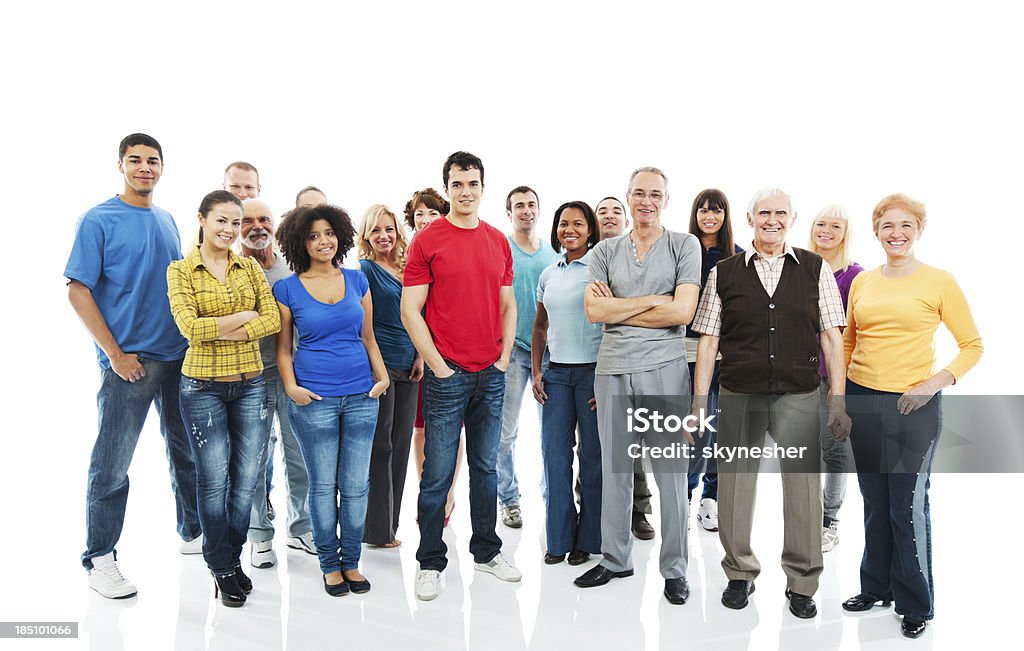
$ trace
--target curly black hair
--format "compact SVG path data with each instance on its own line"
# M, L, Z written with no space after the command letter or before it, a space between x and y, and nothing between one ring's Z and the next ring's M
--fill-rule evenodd
M277 241L290 267L297 275L309 270L311 262L306 246L306 242L313 223L319 220L327 220L338 239L338 249L333 260L333 265L340 268L347 253L354 245L355 229L346 211L339 207L327 204L313 207L302 207L293 209L285 214L277 230Z

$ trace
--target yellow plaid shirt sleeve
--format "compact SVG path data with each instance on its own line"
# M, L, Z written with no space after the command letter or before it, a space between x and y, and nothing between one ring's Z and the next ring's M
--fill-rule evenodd
M263 369L257 339L276 333L280 327L280 316L265 277L255 261L231 253L225 283L221 283L208 271L203 263L197 246L185 259L171 263L167 272L168 294L172 315L180 331L190 342L182 368L182 374L197 378L211 378L259 372ZM260 315L243 326L250 338L246 341L221 341L217 318L248 310L256 310Z

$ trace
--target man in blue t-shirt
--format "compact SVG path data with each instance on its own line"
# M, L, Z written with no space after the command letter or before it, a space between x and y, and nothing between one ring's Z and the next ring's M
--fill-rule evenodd
M136 595L136 587L119 572L115 548L123 527L129 484L127 473L151 404L155 402L165 440L177 510L177 530L182 539L181 553L201 553L201 528L197 513L196 472L179 409L178 390L182 362L187 345L171 317L167 294L166 270L171 261L181 258L179 232L170 214L152 204L152 195L163 169L162 150L158 142L147 134L133 133L120 142L118 168L124 179L123 192L86 212L78 222L73 246L64 274L68 279L69 301L94 340L101 372L101 386L97 396L99 431L90 460L87 489L87 543L81 560L89 573L89 586L105 597L119 599Z
M506 377L500 440L497 461L498 496L503 525L519 529L522 525L519 487L514 467L515 447L522 401L527 385L532 385L531 350L533 326L536 313L536 294L540 274L548 266L558 261L559 256L536 232L537 221L540 215L538 194L528 186L519 186L510 191L506 199L506 210L514 232L508 237L513 259L513 289L517 305L516 336ZM546 370L548 357L545 350L542 368ZM538 414L543 409L538 404Z

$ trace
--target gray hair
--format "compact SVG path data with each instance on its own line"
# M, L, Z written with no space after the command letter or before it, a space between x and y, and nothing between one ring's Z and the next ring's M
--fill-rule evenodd
M668 181L667 176L663 171L656 167L650 166L644 166L636 169L632 172L627 189L631 191L633 181L638 174L646 172L657 174L663 178L667 191Z
M752 216L755 214L755 209L759 203L767 199L778 195L782 195L786 197L790 205L790 213L794 212L792 204L792 199L790 195L783 190L777 187L766 187L755 193L751 199L748 208L748 214Z

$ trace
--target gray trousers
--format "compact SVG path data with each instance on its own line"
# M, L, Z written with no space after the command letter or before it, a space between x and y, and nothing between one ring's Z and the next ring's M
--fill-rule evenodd
M298 443L288 421L288 404L290 399L284 389L277 366L264 369L268 401L268 412L266 436L262 446L259 462L259 472L255 487L248 537L250 542L265 542L274 539L274 526L267 516L266 471L269 443L276 412L279 425L285 468L285 486L287 494L287 536L298 537L312 530L308 504L308 476Z
M626 407L638 408L645 405L644 396L669 396L687 398L690 380L685 356L657 369L629 374L595 376L595 395L597 403L599 433L602 450L602 565L611 571L624 571L633 568L631 525L634 477L632 461L627 456L627 445L640 441L638 433L627 434ZM653 472L659 492L662 537L659 563L663 578L685 578L688 560L687 531L688 510L687 493L687 462L683 460L677 463L655 463Z
M774 396L738 394L721 387L718 441L720 447L764 447L766 430L780 447L806 447L803 459L780 459L783 494L784 537L781 563L787 578L787 587L797 593L809 596L815 594L823 567L821 544L822 503L821 498L818 396L818 389L805 393ZM719 459L719 536L726 555L721 564L729 580L754 580L760 572L760 566L750 543L760 459L747 459L729 462Z

